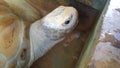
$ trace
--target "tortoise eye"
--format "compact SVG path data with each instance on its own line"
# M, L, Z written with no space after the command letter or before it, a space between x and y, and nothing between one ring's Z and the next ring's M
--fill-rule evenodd
M73 15L71 14L70 18L66 21L65 20L65 24L69 24L71 19L72 19Z
M64 22L66 23L64 24L69 24L70 22L70 20L68 20Z

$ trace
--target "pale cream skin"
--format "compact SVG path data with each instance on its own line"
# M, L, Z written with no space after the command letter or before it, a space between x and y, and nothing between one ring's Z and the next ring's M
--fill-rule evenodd
M26 41L25 38L25 25L23 20L19 18L14 14L13 14L11 10L6 7L0 5L0 68L29 68L32 64L35 61L39 58L43 56L47 52L56 44L63 40L67 34L71 32L75 27L77 25L78 13L75 8L71 7L67 7L61 6L57 8L50 13L46 16L40 20L39 20L35 22L31 25L29 33L30 41ZM7 1L9 0L4 0Z
M30 49L31 49L30 52L31 50L30 54L31 53L30 57L30 61L28 66L29 66L36 60L41 57L56 44L64 39L66 35L72 31L75 27L77 24L78 17L78 13L76 9L72 7L67 7L61 6L57 8L50 13L46 16L40 20L37 21L31 25L30 32L30 46L31 44Z
M20 17L21 17L25 20L29 21L29 22L33 21L32 22L37 19L41 17L39 17L39 12L32 6L29 4L30 3L25 0L4 0L4 2L8 4L11 9L12 9L15 14L16 14Z
M1 5L0 6L0 68L11 68L19 66L20 61L19 64L17 61L21 60L20 57L21 52L25 46L23 46L23 43L24 39L23 41L24 33L24 25L22 20L20 19L10 11L11 10L6 7Z

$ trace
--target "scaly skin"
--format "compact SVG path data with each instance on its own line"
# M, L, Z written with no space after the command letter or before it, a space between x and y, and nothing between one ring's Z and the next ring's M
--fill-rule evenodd
M31 53L30 57L30 61L28 65L29 66L36 60L41 57L50 49L56 44L64 39L66 35L72 31L75 27L77 24L78 13L77 13L76 9L72 7L67 7L61 6L57 8L50 13L46 16L40 20L37 21L31 25L30 32L30 52L31 50L30 55Z
M6 0L2 1L4 2L12 9L15 14L27 21L32 22L40 18L39 16L40 16L39 12L31 5L25 0Z
M19 56L22 50L25 46L23 46L22 42L23 44L24 30L24 25L22 20L20 19L10 11L11 10L6 7L1 5L0 6L0 68L10 68L17 67L15 66L19 64L16 62L22 58Z
M24 25L25 23L26 22L21 19L21 16L19 17L16 16L13 11L14 7L14 5L12 9L11 9L4 6L0 5L0 68L23 68L30 67L32 63L38 59L39 58L43 56L48 51L56 44L63 40L67 34L71 32L75 27L77 24L78 13L77 12L73 7L67 7L61 6L56 9L43 18L37 21L31 25L29 34L30 40L30 43L29 41L29 39L26 43L26 36L25 38L26 32L25 34L26 30L25 29L26 25ZM4 0L7 2L7 1L9 2L8 0ZM25 18L29 18L29 15L28 17ZM29 46L29 43L31 44ZM10 0L13 1L15 0ZM17 6L19 6L18 4ZM32 12L31 10L30 12Z

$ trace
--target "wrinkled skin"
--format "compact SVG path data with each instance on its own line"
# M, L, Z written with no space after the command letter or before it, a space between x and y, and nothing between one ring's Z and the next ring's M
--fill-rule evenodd
M37 21L31 25L30 32L30 43L31 47L29 48L31 48L30 52L31 50L30 54L31 52L30 64L32 64L31 60L32 61L36 60L40 57L41 57L50 49L56 44L64 39L66 35L72 31L75 27L77 24L78 13L77 13L76 9L72 7L67 7L61 6L57 8L46 16L40 20Z
M30 67L31 64L36 60L42 56L57 43L63 40L67 34L71 32L75 27L77 25L77 21L78 15L76 9L75 9L71 7L65 7L63 6L59 7L53 11L43 18L41 19L40 18L42 17L39 15L39 11L26 1L22 0L21 1L11 0L1 0L0 3L1 4L0 7L0 68L19 68ZM44 14L45 16L48 12ZM37 19L40 19L40 20L36 21ZM31 23L32 23L34 24L31 25ZM35 20L36 22L34 22ZM30 28L30 24L31 26ZM30 11L27 11L28 10Z
M24 33L24 25L22 20L20 19L10 11L10 9L4 6L0 5L0 68L13 68L15 65L20 64L16 62L20 60L21 60L20 54L23 50L24 47L26 50L26 46L22 46L24 45L22 44L24 40L23 41Z

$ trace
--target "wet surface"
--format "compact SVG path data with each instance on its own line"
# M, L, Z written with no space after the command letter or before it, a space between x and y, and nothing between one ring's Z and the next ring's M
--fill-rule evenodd
M120 48L120 40L116 39L114 35L110 34L107 34L106 32L105 37L105 38L98 41L101 42L110 42L112 46L119 48Z
M78 29L80 28L76 28L73 32L66 36L65 40L63 40L63 41L59 43L54 47L45 55L36 61L31 67L32 68L74 68L78 60L82 49L85 43L85 42L87 39L89 35L89 32L82 32Z
M32 68L75 68L75 66L80 56L82 49L83 48L86 41L87 39L88 41L88 37L90 33L94 23L95 23L98 13L98 11L92 8L88 8L88 6L81 5L76 3L73 3L78 5L68 4L73 6L78 10L79 14L79 23L75 30L73 32L66 36L65 40L64 40L56 45L45 55L36 61L31 67ZM48 2L50 3L48 4L52 4L52 0ZM57 6L53 4L54 8L55 7ZM59 1L59 2L61 1L57 0L53 2Z
M89 34L91 33L91 29L93 28L96 21L97 16L99 16L99 11L94 8L93 6L89 7L87 6L90 5L92 5L92 2L89 2L92 0L82 0L87 4L89 4L87 5L83 5L83 4L76 2L78 0L35 0L37 1L29 0L25 0L28 2L33 6L34 6L34 8L40 12L40 18L41 18L60 5L67 5L73 6L78 10L79 14L79 23L75 30L73 32L66 36L65 40L63 40L63 41L59 43L54 47L45 55L36 61L31 67L32 68L75 68L75 66L77 62L78 61L82 50L84 46L84 45L88 39ZM111 38L109 39L104 39L104 38L99 41L106 42L112 41L112 45L113 43L115 47L120 47L115 45L118 44L119 40L115 41L113 41L117 39L115 38L119 36L117 35L115 36L107 34L104 36L109 37ZM25 58L26 49L24 49L22 53L21 51L21 59L24 60ZM28 26L27 24L25 28L26 32L27 38L30 38L28 37L29 35L27 31L29 31L29 29L30 23ZM70 3L68 4L67 1L72 1L70 2L74 1L74 6L71 2L71 5ZM117 33L119 33L120 30L118 28L117 30L113 30ZM4 2L0 1L0 5L1 4ZM116 9L117 12L119 12L119 9ZM99 3L101 4L100 1ZM110 39L113 38L112 40ZM101 2L103 2L102 0ZM106 3L105 1L104 3Z
M90 68L120 68L120 0L111 0L111 2L108 10L105 16L102 28L101 35L98 41L96 49L91 62L90 64Z

